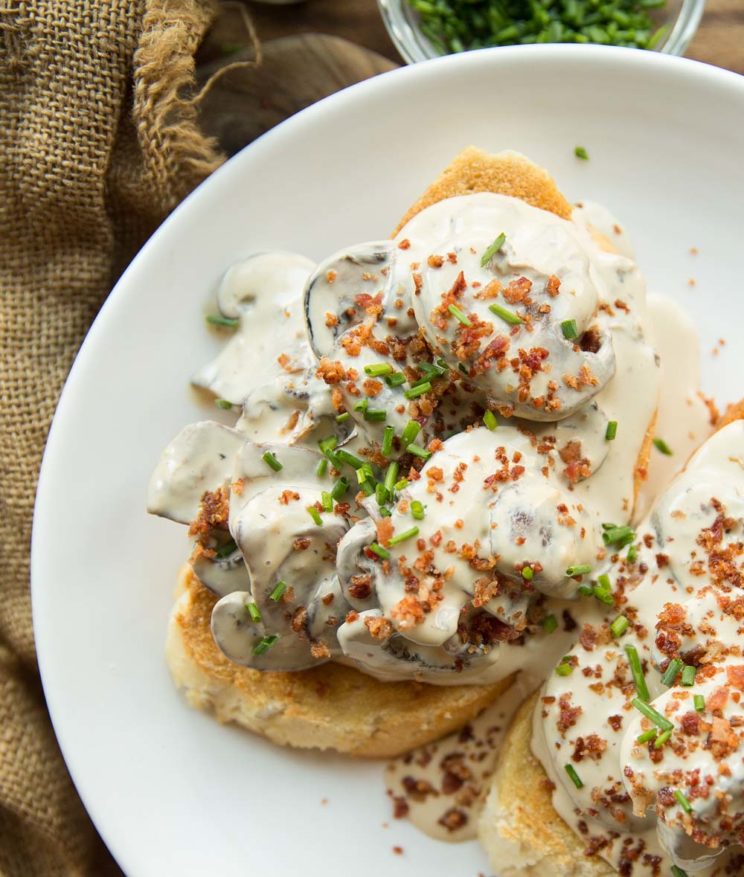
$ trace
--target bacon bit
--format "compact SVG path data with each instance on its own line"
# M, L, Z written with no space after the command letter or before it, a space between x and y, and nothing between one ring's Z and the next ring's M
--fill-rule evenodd
M366 574L364 575L356 575L351 577L349 588L349 593L354 599L363 600L367 599L372 594L371 579L371 575Z
M560 696L558 703L559 707L559 717L557 721L557 728L563 737L566 731L575 725L579 718L583 713L583 708L580 706L572 706L571 701L572 695L569 691Z
M414 294L419 296L423 283L421 274L417 272L413 272L412 277L414 284Z
M711 695L706 698L706 706L710 711L714 713L722 711L728 702L729 692L726 687L719 687Z
M242 495L245 485L245 478L241 478L231 483L231 492L239 496Z
M397 845L392 847L392 850L394 854L399 855L403 855L405 849L401 846Z
M280 503L284 505L288 505L292 501L298 501L300 498L300 494L290 489L285 489L281 494L279 499Z
M397 819L402 819L408 814L410 809L408 804L403 796L393 796L393 816ZM402 848L398 847L402 851Z
M295 538L292 543L293 549L297 551L302 551L307 550L311 543L311 539L307 537L300 536Z
M290 624L292 629L295 633L299 633L304 630L307 619L307 609L301 606L296 609L292 616Z
M327 645L321 642L313 642L310 649L312 657L319 659L326 659L331 657L331 653Z
M337 278L337 271L331 269L326 272L326 280L328 284L333 284Z
M402 250L407 250L409 249L411 245L410 240L406 238L406 239L401 240L398 245L398 248Z
M352 623L356 621L360 617L358 612L354 610L350 610L347 614L345 618L345 623Z
M734 666L728 666L726 671L729 684L738 689L744 692L744 665L736 665Z
M457 264L458 260L457 254L454 252L449 252L448 251L447 256L448 261L452 264Z
M442 815L438 821L439 824L446 828L449 832L453 832L461 828L467 824L469 818L467 813L463 810L459 808L450 808Z
M376 528L378 540L382 546L387 546L391 537L393 536L394 529L392 521L388 518L382 518L376 522Z
M608 718L608 722L614 731L619 732L622 727L623 717L620 715L613 715Z
M369 397L376 397L383 390L383 385L380 381L372 379L368 379L363 382L363 387L365 394Z
M501 361L505 359L506 353L510 346L510 340L508 336L503 335L499 335L488 344L472 366L470 374L474 377L487 371L491 366L493 360Z
M424 619L424 609L419 599L411 594L402 598L391 610L391 616L399 622L399 627L404 630L409 629L421 623Z
M584 649L588 651L593 651L598 639L596 630L590 624L584 624L580 633L579 640Z
M432 268L441 268L444 262L444 258L440 255L430 255L427 260L427 264Z
M339 323L339 317L331 312L326 312L325 317L325 325L330 328L337 326Z
M197 516L191 524L188 532L190 537L200 537L206 535L213 529L226 529L229 515L229 501L227 491L223 486L214 491L205 491L201 499Z
M389 620L383 617L366 617L363 622L371 635L376 639L384 640L389 638L393 631L393 626Z
M725 718L714 716L712 719L712 726L708 737L707 746L711 751L715 759L719 760L726 757L735 751L738 747L739 742L737 734L733 730L729 721Z
M532 282L527 277L519 277L509 283L503 292L503 298L510 304L516 304L527 303L532 286Z
M573 753L571 757L573 761L579 763L586 757L595 761L599 761L602 755L607 748L607 741L601 738L596 734L592 734L585 738L580 736L576 740Z
M579 381L582 386L597 386L599 382L598 378L594 375L588 365L584 362L579 371Z
M322 603L327 606L333 602L334 598L334 593L328 593L321 598Z
M347 377L346 370L341 362L337 361L331 361L326 357L322 357L316 371L316 376L324 381L327 385L337 385Z
M549 275L546 285L546 291L549 296L554 298L558 296L560 291L560 279L554 275Z
M499 294L502 288L502 284L498 279L493 279L481 290L473 295L476 300L487 300L498 297Z
M700 717L695 711L689 711L682 716L680 723L683 733L688 736L697 736L700 731L700 726L701 722Z

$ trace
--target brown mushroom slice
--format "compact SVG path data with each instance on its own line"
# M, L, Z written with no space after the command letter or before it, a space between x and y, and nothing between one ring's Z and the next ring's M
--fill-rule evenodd
M191 568L201 584L220 597L236 591L248 591L250 587L250 576L238 547L233 542L234 548L229 554L223 554L219 548L214 556L207 555L199 546L194 552L190 561Z

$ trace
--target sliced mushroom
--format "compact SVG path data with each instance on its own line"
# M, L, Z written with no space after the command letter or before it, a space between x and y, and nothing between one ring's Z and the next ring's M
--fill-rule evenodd
M551 425L538 425L525 423L525 427L533 429L536 436L544 443L550 444L557 455L556 468L563 480L570 484L584 480L597 472L607 457L610 446L607 437L608 418L596 401L591 401L569 416Z
M201 583L215 594L221 597L236 591L248 591L250 587L250 577L241 553L235 543L230 539L233 549L229 554L223 553L225 549L217 548L217 552L214 557L207 554L202 550L201 546L197 546L190 560L192 570Z
M237 456L245 441L245 437L235 430L212 421L205 421L186 426L166 448L151 477L148 489L147 508L149 512L188 525L198 514L200 502L205 491L213 491L229 483Z

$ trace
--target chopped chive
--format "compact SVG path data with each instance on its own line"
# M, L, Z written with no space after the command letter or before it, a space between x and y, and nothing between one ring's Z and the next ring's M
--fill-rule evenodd
M414 399L428 392L432 389L432 385L430 381L425 381L425 382L412 387L404 392L404 396L409 400Z
M384 505L380 505L379 508L379 513L381 517L391 517L392 513L390 509Z
M328 466L328 459L324 457L319 461L315 471L318 477L322 477L326 474Z
M414 519L419 520L423 520L425 517L425 510L423 504L417 500L413 500L410 505L411 514Z
M574 153L576 157L582 160L589 160L589 156L587 151L585 147L581 146L575 146Z
M560 325L563 335L566 340L573 340L578 338L578 329L576 319L567 319L569 320L562 321Z
M263 637L253 649L253 654L257 656L264 654L279 638L279 636L275 634L271 634Z
M531 581L534 577L534 570L528 566L524 566L521 570L521 575L523 579L527 581Z
M382 482L378 482L375 486L375 497L379 507L384 506L389 499L390 495L384 484Z
M405 477L396 482L394 486L396 491L400 492L404 490L408 485L408 481Z
M485 267L495 254L501 250L506 239L506 235L502 231L496 238L488 248L484 252L481 258L481 267Z
M417 421L411 420L405 427L401 436L403 445L405 446L413 442L421 430L421 426Z
M555 670L556 674L563 677L570 676L573 672L573 666L568 660L564 658L557 666Z
M626 616L620 615L610 624L610 631L615 638L621 637L627 630L629 626L629 621Z
M390 553L376 542L372 542L369 546L369 550L371 551L379 557L384 560L390 559Z
M234 404L229 401L225 399L219 398L215 400L215 406L223 410L228 410L232 409L233 405Z
M700 694L695 694L693 698L694 707L697 712L704 712L706 707L705 701L705 697Z
M364 411L364 419L369 422L384 422L387 418L387 412L382 409L374 409L370 408Z
M389 457L393 451L394 427L389 425L385 427L383 434L383 439L381 448L381 452L385 457Z
M680 670L683 666L683 662L680 660L675 658L670 661L666 670L661 677L661 683L667 687L670 687L674 685L676 678Z
M523 323L522 318L517 314L509 309L495 303L490 305L489 306L489 310L510 325L518 325Z
M606 429L605 438L607 441L611 441L615 439L617 432L618 421L609 421Z
M687 872L678 866L672 864L671 871L672 877L688 877Z
M375 477L374 471L370 463L364 462L356 471L358 483L361 484L366 481L374 481Z
M364 371L367 376L378 377L391 374L394 371L393 366L388 363L378 363L380 364L364 365Z
M436 363L431 363L424 360L417 363L417 367L423 374L423 379L435 380L447 373L448 369L441 359Z
M254 623L258 623L262 620L262 616L259 608L255 602L249 602L245 604L248 613L251 619Z
M696 668L691 665L685 665L682 671L681 684L682 686L690 687L695 684L696 672Z
M492 431L496 430L498 426L498 422L496 417L493 412L488 408L484 413L483 418L483 422L486 427Z
M384 376L384 380L387 385L392 388L399 386L406 382L406 376L401 372L396 371L388 375Z
M349 488L349 484L346 478L340 477L334 484L330 493L332 499L337 502L345 495Z
M321 515L317 508L314 506L308 506L307 510L309 514L317 526L322 526L323 523Z
M650 693L646 681L639 655L635 646L631 645L626 645L625 650L634 684L639 698L644 702L650 701Z
M688 814L690 814L694 811L690 802L681 790L678 789L674 791L674 796L682 809Z
M395 485L398 473L399 465L396 461L391 461L386 470L384 478L384 488L392 495Z
M449 313L453 316L463 325L469 328L472 327L472 323L467 316L460 308L453 304L449 304L448 309Z
M230 539L229 541L220 546L215 549L215 555L217 559L223 559L228 557L234 553L237 549L237 545L233 539Z
M320 450L322 454L327 455L335 449L337 445L338 441L337 437L333 435L319 441L318 445Z
M558 623L556 618L554 614L549 614L544 618L542 622L542 626L544 631L549 634L554 632L558 628Z
M570 764L565 764L565 770L571 780L577 789L581 789L584 785L573 766Z
M644 744L656 738L658 734L658 730L656 728L652 728L640 734L636 739L636 742L640 744Z
M460 372L466 377L468 377L469 373L467 367L462 363L458 363L457 367Z
M597 584L592 589L593 595L599 600L606 605L614 605L614 597L612 591L612 584L607 574L601 574L597 580Z
M590 596L594 596L594 590L591 586L587 585L580 585L577 590L580 595L588 597Z
M370 481L366 480L361 482L359 486L360 489L365 496L372 496L375 492L375 486Z
M274 471L280 471L283 467L274 454L267 450L262 456L262 460Z
M369 406L369 401L366 397L358 402L353 406L354 410L361 413L365 413Z
M399 544L411 538L418 536L419 532L419 526L413 526L407 530L390 538L389 545L392 546Z
M335 450L335 455L338 460L349 465L355 469L359 469L364 465L364 461L343 449Z
M279 602L284 594L287 588L287 584L284 580L279 580L269 596L271 600L275 602Z
M637 559L638 551L636 545L631 545L628 550L626 557L628 563L635 563Z
M673 452L669 446L664 439L657 437L653 438L653 443L657 450L663 454L669 456L673 455Z
M350 413L347 411L336 416L336 423L342 423L347 422L351 417Z
M580 564L578 565L571 566L566 569L566 576L571 577L587 574L591 573L592 567L588 564Z
M330 493L331 492L323 491L321 493L321 503L323 507L326 512L331 512L333 509L333 499Z
M654 744L654 749L661 749L668 741L671 737L672 733L672 730L667 730L659 735L656 740Z
M604 529L602 536L605 545L609 546L613 546L620 549L634 541L635 537L635 532L630 526L624 525L603 525Z
M240 322L239 318L226 317L220 314L210 314L206 316L206 322L210 325L233 329L238 327Z
M427 461L433 454L427 450L423 448L419 445L414 443L410 443L406 448L407 452L413 455L421 458Z
M663 731L672 730L674 725L660 713L648 704L639 698L632 699L632 705L642 713L647 718Z

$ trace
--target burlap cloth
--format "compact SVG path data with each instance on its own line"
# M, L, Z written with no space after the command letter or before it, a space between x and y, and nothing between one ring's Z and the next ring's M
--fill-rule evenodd
M193 56L216 10L209 0L0 0L0 566L3 570L0 605L0 875L109 874L113 867L76 795L61 758L46 713L38 677L31 620L28 557L35 484L47 432L61 387L83 336L119 272L167 213L222 160L213 144L197 131L194 106L182 97L193 76Z

